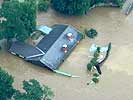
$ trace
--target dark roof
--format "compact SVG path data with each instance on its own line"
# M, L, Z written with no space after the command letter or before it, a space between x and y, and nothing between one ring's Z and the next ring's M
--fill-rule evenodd
M25 57L27 57L35 55L41 54L43 53L36 48L36 47L29 45L28 44L17 41L15 42L13 42L11 48L10 47L9 51L17 54L18 55Z
M64 59L65 61L66 56L70 53L75 46L76 46L78 40L79 41L81 39L80 35L79 35L77 30L73 27L72 26L68 26L65 30L56 41L53 45L52 43L52 46L46 53L42 58L40 61L51 69L54 70L58 68L59 66L63 61ZM68 46L68 52L66 53L64 53L61 49L64 43L65 44ZM67 36L66 38L67 33L73 33L73 40L71 40L71 41L67 39Z
M68 25L57 24L57 25L52 26L52 30L48 35L44 36L44 37L37 45L38 49L39 48L46 53L49 49L60 36L68 26Z
M19 42L14 42L11 47L9 51L17 54L21 56L25 57L25 60L33 63L39 65L46 67L52 70L54 70L58 68L59 66L65 59L76 45L77 43L81 38L81 37L78 33L78 32L74 27L67 25L58 24L53 26L52 27L52 31L41 40L36 46L36 47L23 43ZM64 53L61 49L64 44L66 44L68 47L68 52L66 53ZM73 38L74 39L70 40L65 36L69 33L73 33Z

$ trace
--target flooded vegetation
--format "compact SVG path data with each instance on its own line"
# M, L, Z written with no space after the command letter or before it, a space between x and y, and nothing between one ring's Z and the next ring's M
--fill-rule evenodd
M132 68L133 61L132 56L133 58L133 33L132 35L133 30L132 26L133 22L132 23L133 18L132 15L126 16L121 13L120 9L107 7L109 8L100 7L95 9L88 13L84 16L67 16L61 15L55 12L51 9L46 13L38 13L37 20L38 25L48 25L50 26L57 23L61 23L70 24L74 26L79 30L83 32L85 28L93 28L97 29L98 35L95 39L90 39L86 37L85 39L81 41L70 55L65 61L59 68L60 70L68 72L80 76L80 78L70 78L59 75L52 72L46 69L29 63L22 60L22 59L12 55L4 51L0 51L0 65L3 66L10 73L15 77L15 82L14 86L19 89L20 89L22 81L25 80L34 78L40 81L41 83L49 85L55 92L55 96L54 100L90 100L88 99L95 100L132 100L133 96L132 93L133 85L130 83L133 83L133 66ZM86 70L86 66L88 62L90 54L89 53L89 48L93 42L99 45L104 45L112 41L112 49L109 58L102 68L102 75L100 81L100 83L95 86L88 86L86 85L90 78Z

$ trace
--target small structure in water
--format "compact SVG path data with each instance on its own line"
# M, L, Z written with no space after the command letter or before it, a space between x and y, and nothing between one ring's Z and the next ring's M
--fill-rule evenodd
M59 66L65 59L74 48L79 42L82 38L78 31L72 26L68 25L61 24L58 24L54 25L50 28L49 28L45 26L44 27L42 26L38 28L39 31L45 34L41 38L35 45L32 45L24 43L18 41L14 41L11 46L9 50L10 53L17 55L27 61L40 66L45 67L53 71L55 71Z

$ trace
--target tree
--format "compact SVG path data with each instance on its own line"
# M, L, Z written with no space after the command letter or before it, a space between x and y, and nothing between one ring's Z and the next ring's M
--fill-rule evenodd
M122 6L125 0L51 0L52 5L55 10L60 12L61 13L69 15L82 15L86 14L86 13L89 9L91 7L100 3L104 3L106 4L111 3L115 4L119 7L123 7Z
M2 23L3 29L3 33L2 31L3 38L9 39L16 38L18 40L23 41L28 38L28 35L29 37L31 33L35 30L36 24L36 0L23 0L23 2L19 0L11 0L9 1L7 0L3 2L2 7L2 16L8 20Z
M41 86L39 82L37 80L33 79L32 79L28 81L23 81L23 88L25 91L26 92L21 92L18 90L14 89L13 85L14 79L14 78L5 71L0 68L0 100L9 100L13 98L15 99L13 100L51 100L51 99L54 95L52 91L49 87L45 85Z
M41 11L47 12L47 11L49 7L49 1L47 0L39 0L38 3L38 10Z
M51 0L52 5L54 9L64 14L73 15L82 15L86 13L90 6L90 0Z
M44 86L46 85L42 86L40 85L39 82L33 79L28 81L23 81L23 89L26 91L22 93L20 91L16 92L15 96L14 94L14 99L17 100L51 100L51 97L55 96L54 95L50 88L47 87L49 86Z
M10 75L5 71L0 68L0 100L4 100L11 99L11 98L15 92L15 90L13 86L13 84L14 80L12 76Z

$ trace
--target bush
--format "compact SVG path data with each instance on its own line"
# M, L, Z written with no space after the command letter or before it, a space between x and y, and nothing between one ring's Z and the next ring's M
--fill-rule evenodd
M93 79L92 77L92 81L95 83L98 83L99 81L99 79L95 77Z
M86 29L85 28L85 33L88 37L92 38L96 37L98 33L97 32L95 29L91 28L90 30Z
M99 74L95 73L94 72L93 77L99 77Z
M57 11L58 11L64 14L71 15L83 15L87 12L90 7L90 0L51 0L52 7Z
M10 75L5 71L0 68L0 100L4 100L11 99L14 93L15 93L15 89L13 88L13 84L14 80L12 76Z
M48 10L49 6L49 1L45 0L39 0L38 5L38 9L39 11L43 11L46 12Z
M94 65L95 66L97 64L97 60L99 56L100 51L100 47L99 46L95 52L94 53L94 57L89 61L91 62L87 64L87 70L91 71Z
M93 67L94 66L90 63L88 63L87 66L87 70L91 71Z

